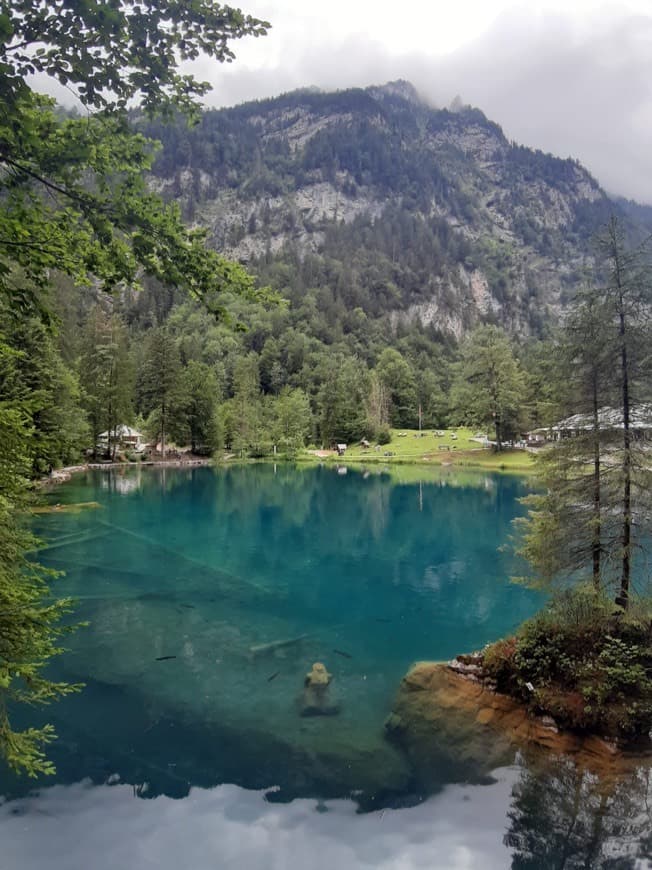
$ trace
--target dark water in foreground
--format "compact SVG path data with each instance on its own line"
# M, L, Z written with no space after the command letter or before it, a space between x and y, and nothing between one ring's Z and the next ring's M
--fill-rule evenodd
M46 564L67 571L56 591L79 599L79 616L91 625L77 633L57 667L59 677L87 682L86 691L46 711L61 737L53 752L58 775L35 786L0 775L0 870L115 868L365 868L643 868L652 866L649 767L607 787L569 762L512 760L509 766L468 778L468 764L421 771L383 738L383 723L402 675L414 659L445 659L506 633L539 606L535 595L503 582L510 571L509 556L496 550L506 539L526 486L517 479L456 472L405 484L374 474L265 465L219 470L153 470L88 474L57 490L51 498L66 503L98 501L101 509L39 517L38 530L49 544L39 555ZM337 717L300 717L302 679L314 661L323 661L334 676L330 691L342 710Z

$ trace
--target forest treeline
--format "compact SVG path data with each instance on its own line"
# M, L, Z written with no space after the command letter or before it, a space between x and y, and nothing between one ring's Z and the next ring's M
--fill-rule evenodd
M52 291L51 327L37 317L17 317L8 306L2 310L2 331L15 354L11 390L28 394L36 441L33 473L78 461L100 444L99 435L124 423L137 427L153 443L162 441L188 447L200 454L212 454L225 448L241 455L262 456L273 452L292 453L309 443L328 446L337 440L349 443L365 438L388 442L391 428L423 428L463 424L499 427L502 440L516 437L523 429L553 421L551 356L548 342L533 340L516 343L496 326L481 326L459 344L419 325L383 327L355 309L343 317L330 308L324 290L314 290L299 301L262 306L233 298L228 306L230 323L217 322L203 305L150 280L143 289L110 296L78 288L61 276ZM492 405L486 385L495 370L500 394Z

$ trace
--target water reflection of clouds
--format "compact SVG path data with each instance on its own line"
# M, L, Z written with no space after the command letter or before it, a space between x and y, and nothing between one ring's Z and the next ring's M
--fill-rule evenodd
M193 788L186 799L176 800L162 796L149 800L134 799L132 786L121 785L94 787L87 783L51 787L34 796L0 805L0 829L3 870L114 870L117 866L130 870L163 870L233 868L240 870L286 870L291 867L319 870L367 870L371 867L386 870L464 870L476 868L503 870L511 862L502 841L515 771L502 770L494 784L486 786L452 786L416 807L360 815L351 801L296 800L288 804L269 804L261 793L225 785L209 790Z

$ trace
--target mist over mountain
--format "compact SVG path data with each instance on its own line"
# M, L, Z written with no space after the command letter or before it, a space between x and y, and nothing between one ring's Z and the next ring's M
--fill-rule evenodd
M325 93L310 88L232 108L204 112L197 127L147 125L146 131L164 144L155 166L153 184L168 197L180 201L186 217L208 229L213 246L242 261L293 300L313 288L329 291L326 303L345 313L359 308L368 317L387 319L391 324L416 323L458 337L480 322L494 322L517 334L541 334L575 292L593 261L593 238L612 212L625 217L635 234L652 225L652 208L610 198L579 161L558 158L507 140L500 126L477 109L457 103L446 109L431 108L408 82L398 81L381 86Z

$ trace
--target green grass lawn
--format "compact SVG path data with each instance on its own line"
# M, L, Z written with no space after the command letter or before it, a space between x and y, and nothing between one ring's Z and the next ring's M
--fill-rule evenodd
M379 446L372 443L368 449L359 444L349 445L343 457L332 453L319 461L379 463L387 465L406 464L458 465L496 470L525 472L533 470L532 455L522 450L505 450L499 453L490 448L483 448L481 444L471 439L481 430L461 427L447 430L426 430L420 434L417 430L393 429L390 444ZM305 450L303 458L314 458L314 453Z

